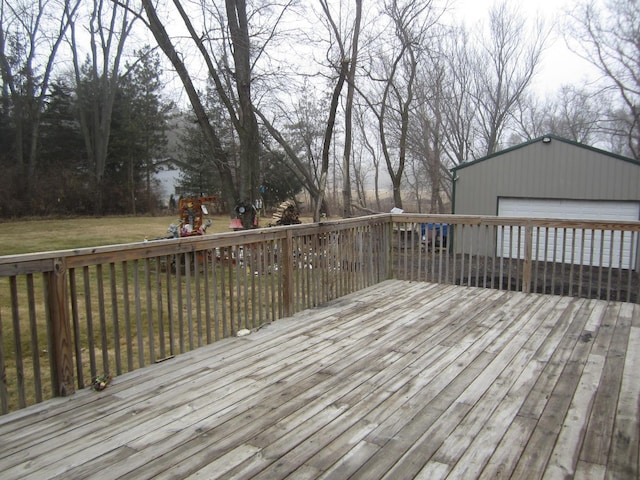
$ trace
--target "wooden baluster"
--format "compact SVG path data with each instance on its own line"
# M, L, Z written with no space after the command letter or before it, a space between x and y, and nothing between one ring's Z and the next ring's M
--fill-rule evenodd
M51 343L52 350L51 355L52 365L53 391L56 396L67 396L75 392L73 368L73 343L70 326L66 280L67 276L64 259L58 258L54 260L53 270L45 274L45 281L47 286L48 300L48 318L50 323Z

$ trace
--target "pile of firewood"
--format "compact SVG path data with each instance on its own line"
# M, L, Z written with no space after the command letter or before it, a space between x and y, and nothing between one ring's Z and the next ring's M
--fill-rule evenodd
M292 225L301 223L299 218L300 212L297 205L295 201L290 199L285 201L280 204L273 215L273 220L268 226Z

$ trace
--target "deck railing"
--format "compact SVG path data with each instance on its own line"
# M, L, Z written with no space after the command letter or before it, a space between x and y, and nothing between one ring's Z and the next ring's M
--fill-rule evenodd
M247 330L251 330L390 278L446 283L637 302L640 297L637 249L640 223L609 223L430 215L384 215L321 223L84 249L0 257L0 413L6 413L55 396L66 395L91 384L93 379L104 374L119 375Z
M281 318L377 283L390 276L390 226L387 215L375 217L320 224L260 229L253 231L54 252L0 257L0 412L5 413L54 396L65 395L91 384L95 376L116 375L167 359L175 355Z
M483 287L630 302L640 302L638 243L640 233L640 222L612 222L471 216L446 216L394 215L394 278L477 286Z

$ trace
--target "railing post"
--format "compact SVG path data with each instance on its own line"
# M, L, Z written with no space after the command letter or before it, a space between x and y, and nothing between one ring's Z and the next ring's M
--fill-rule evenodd
M45 273L48 297L48 317L50 324L51 346L51 367L53 384L52 389L54 396L66 396L74 393L73 341L72 340L67 295L67 273L64 259L58 257L54 262L53 270Z
M391 214L387 230L387 240L386 245L383 246L386 248L386 266L387 272L386 279L390 280L394 278L394 255L393 246L395 223L393 216Z
M524 257L523 270L522 277L522 291L525 293L530 293L531 289L532 265L532 258L533 228L531 224L527 223L525 226L525 234Z
M283 240L282 281L283 279L283 313L286 318L293 314L293 294L294 290L293 279L293 235L291 230L287 228L286 236Z

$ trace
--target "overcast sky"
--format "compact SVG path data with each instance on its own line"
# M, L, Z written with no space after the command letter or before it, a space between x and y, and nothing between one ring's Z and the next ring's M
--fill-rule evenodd
M560 29L566 10L576 6L576 0L537 0L533 1L509 0L525 15L533 19L539 14L547 21L555 26L542 62L540 70L535 82L535 89L541 93L554 93L562 84L583 84L585 79L594 79L597 75L593 67L570 50L566 45ZM452 14L458 20L462 18L469 27L473 26L476 22L488 20L488 10L497 0L452 0Z

